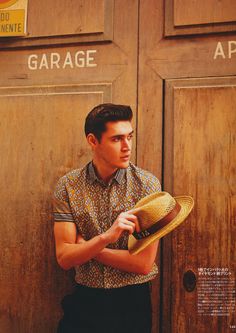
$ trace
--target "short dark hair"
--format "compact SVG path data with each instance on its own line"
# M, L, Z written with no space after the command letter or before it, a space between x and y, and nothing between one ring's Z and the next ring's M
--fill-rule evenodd
M112 121L112 122L121 121L131 121L133 116L132 110L131 110L130 106L124 105L119 105L108 103L104 104L101 104L93 108L89 113L86 118L85 123L85 127L84 127L86 138L89 133L95 134L93 135L100 141L102 134L102 133L106 131L106 123Z

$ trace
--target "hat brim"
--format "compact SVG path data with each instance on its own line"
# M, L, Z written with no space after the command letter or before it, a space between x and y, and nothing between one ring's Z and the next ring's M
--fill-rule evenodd
M138 240L132 235L129 236L128 245L128 249L131 254L137 254L140 252L149 245L155 241L163 237L172 231L182 223L187 217L190 213L194 205L194 202L192 197L188 196L179 196L174 199L180 204L181 208L181 209L176 217L169 223L164 227L155 233L154 234L142 239Z

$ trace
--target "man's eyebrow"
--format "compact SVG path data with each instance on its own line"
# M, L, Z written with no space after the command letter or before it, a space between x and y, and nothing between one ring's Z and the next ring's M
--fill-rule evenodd
M122 134L118 134L116 135L110 137L112 138L123 137L126 135ZM134 132L134 130L133 130L129 133L128 134L128 135L132 135Z

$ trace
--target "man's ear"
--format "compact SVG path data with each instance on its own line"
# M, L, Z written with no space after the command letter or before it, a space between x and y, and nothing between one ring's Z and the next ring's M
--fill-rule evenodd
M97 145L98 143L98 141L94 134L90 133L87 135L87 141L93 150Z

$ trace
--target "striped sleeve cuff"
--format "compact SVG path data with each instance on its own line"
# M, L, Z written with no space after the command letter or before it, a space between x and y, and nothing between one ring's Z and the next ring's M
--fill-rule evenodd
M53 213L54 217L54 221L57 222L74 222L74 219L72 214L70 213L61 213L55 212Z

